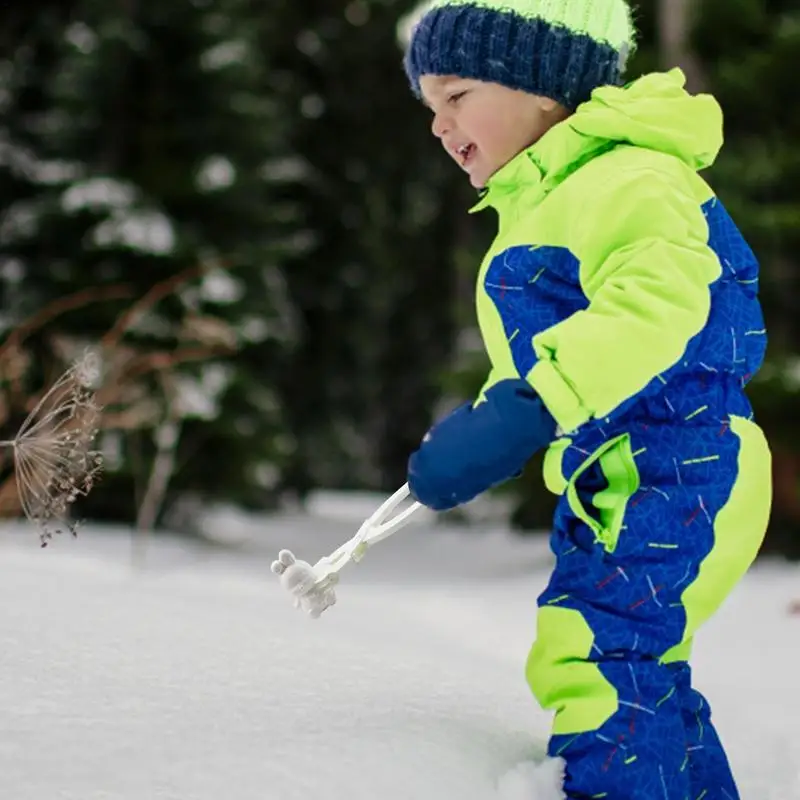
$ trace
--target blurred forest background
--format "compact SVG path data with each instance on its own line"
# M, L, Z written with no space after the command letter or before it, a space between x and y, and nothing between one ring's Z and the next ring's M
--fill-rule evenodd
M88 344L102 349L104 368L101 444L106 460L105 478L81 505L82 516L147 526L190 525L211 504L224 502L259 511L300 500L317 488L393 491L405 480L405 461L434 417L477 390L486 368L472 309L474 273L493 232L493 215L467 216L475 194L429 133L429 114L410 96L402 69L397 23L416 5L410 0L4 0L0 16L0 439L13 435L40 391ZM679 64L687 74L690 89L714 92L726 114L726 147L707 177L739 223L762 263L762 294L770 336L768 363L749 391L775 451L775 506L766 549L800 557L800 22L799 0L639 0L637 14L642 40L628 77ZM542 489L537 461L523 478L503 489L519 530L547 527L555 500ZM8 458L0 479L0 506L7 517L19 514Z

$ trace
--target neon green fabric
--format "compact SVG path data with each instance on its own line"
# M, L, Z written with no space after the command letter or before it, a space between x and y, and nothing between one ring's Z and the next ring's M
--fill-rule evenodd
M731 417L731 432L739 438L738 476L728 500L714 520L714 547L700 566L698 576L683 592L681 601L686 611L686 628L684 641L664 655L662 661L687 660L687 648L698 628L712 616L755 560L766 530L770 514L772 491L771 452L762 430L751 421L738 417Z
M677 361L689 341L707 322L710 300L709 287L720 275L720 262L707 245L708 229L700 205L714 195L693 170L711 163L721 145L721 111L711 96L689 96L683 89L684 77L680 70L645 76L625 88L603 87L571 117L551 129L536 144L513 159L491 178L486 194L473 210L492 205L499 213L499 234L486 256L477 283L478 319L493 369L484 389L499 379L517 375L511 351L499 314L484 285L485 274L495 256L511 247L541 243L570 250L580 262L579 282L590 303L588 308L539 333L531 342L539 359L526 377L539 393L565 433L571 432L593 417L600 419ZM684 128L688 116L695 124Z
M616 688L601 673L596 663L589 661L595 636L578 610L555 605L539 608L537 620L537 636L526 663L525 675L532 692L542 707L554 711L553 734L566 734L597 729L618 709L618 694Z
M573 514L591 529L595 536L595 540L602 543L607 552L614 552L619 537L628 500L640 488L640 479L632 454L629 434L625 433L613 438L606 442L587 458L579 468L574 471L566 487L566 497ZM597 516L593 516L584 506L578 494L577 485L580 478L596 461L598 463L607 483L607 487L593 496L592 503Z
M617 49L624 45L631 47L634 40L634 28L629 7L626 2L619 1L598 3L594 0L435 0L430 6L450 5L470 5L500 11L510 11L528 19L538 18L552 24L561 25L575 33L587 35L596 41L605 42Z

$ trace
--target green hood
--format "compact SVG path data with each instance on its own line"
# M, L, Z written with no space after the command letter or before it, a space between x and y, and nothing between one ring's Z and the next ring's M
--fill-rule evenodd
M605 86L594 91L590 100L578 107L574 114L548 131L541 139L514 158L490 178L482 206L491 202L489 195L506 192L523 184L542 183L543 192L551 190L586 161L620 144L628 144L676 156L696 171L711 166L722 145L722 111L711 95L690 95L684 90L685 76L678 68L668 71L648 74L624 87Z

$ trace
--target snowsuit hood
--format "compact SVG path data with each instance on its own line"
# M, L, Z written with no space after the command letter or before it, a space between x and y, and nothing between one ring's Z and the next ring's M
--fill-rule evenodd
M677 157L694 171L705 169L714 162L723 143L723 114L717 101L709 94L691 95L685 90L685 74L677 68L667 72L648 74L624 87L606 86L594 91L590 100L578 107L575 113L549 130L535 143L505 165L490 178L483 197L474 210L493 204L495 197L524 184L539 183L546 194L587 161L621 144L633 145Z

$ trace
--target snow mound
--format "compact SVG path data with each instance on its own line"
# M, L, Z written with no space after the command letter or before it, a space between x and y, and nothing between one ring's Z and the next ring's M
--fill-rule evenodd
M565 796L562 789L563 785L565 765L563 759L548 758L541 762L523 762L501 777L498 783L498 800L564 800Z

